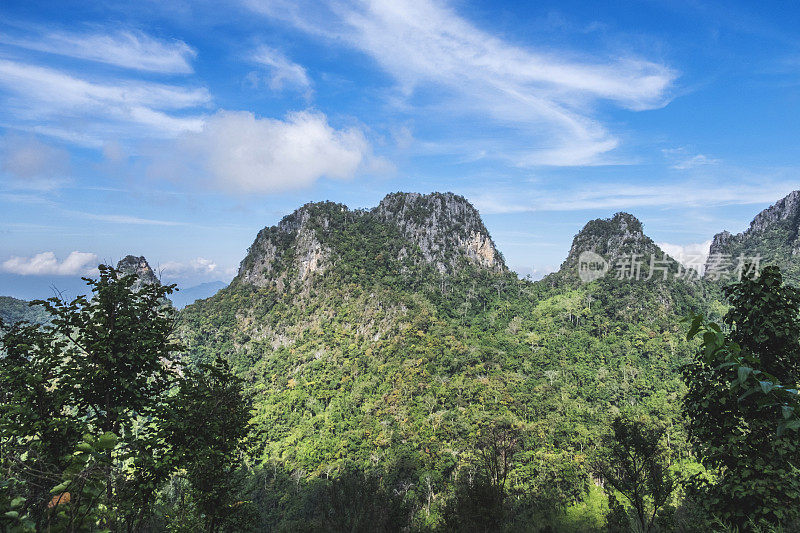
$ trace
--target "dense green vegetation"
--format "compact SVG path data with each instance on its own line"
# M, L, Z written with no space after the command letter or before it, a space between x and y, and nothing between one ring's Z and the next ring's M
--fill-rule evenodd
M109 531L734 531L794 531L800 526L796 439L800 413L797 385L800 361L800 296L774 267L722 289L704 280L603 278L582 284L575 274L576 253L588 247L610 256L624 252L662 253L630 214L590 223L577 237L563 270L537 283L519 279L504 267L501 256L487 253L485 229L456 196L393 198L379 210L354 212L334 203L310 204L259 235L230 286L177 314L164 300L173 288L142 282L101 265L101 279L89 282L93 297L40 302L54 319L43 326L22 323L3 327L0 391L6 409L0 416L0 530ZM435 223L447 207L446 232Z
M101 264L99 280L88 280L92 297L81 296L70 302L57 298L35 303L44 307L52 318L43 326L23 322L1 327L4 334L0 340L0 399L4 407L0 417L0 531L124 531L163 530L172 515L195 516L194 524L185 518L174 524L189 531L214 530L232 513L233 504L226 500L235 496L232 477L224 475L233 463L247 433L248 408L236 382L223 363L181 371L173 335L174 310L163 302L173 288L150 283L134 289L138 281L134 275L123 276L115 269ZM169 499L173 491L181 490L180 500Z
M40 306L32 306L26 301L4 296L0 296L0 318L4 323L11 324L22 321L38 324L46 322L49 317L45 309Z
M410 488L406 493L412 525L431 529L449 524L446 512L461 490L475 490L480 427L504 419L525 436L504 484L511 495L502 506L510 528L542 528L569 521L568 512L586 505L593 473L590 465L615 417L624 412L635 412L666 422L664 430L673 458L686 461L690 454L679 413L685 388L679 372L694 351L676 317L707 308L708 292L703 283L677 280L632 282L609 277L586 285L559 275L534 284L505 271L490 271L463 260L455 272L442 273L421 258L421 252L393 226L377 219L369 212L349 212L334 204L315 204L307 225L323 248L329 250L329 267L322 274L301 279L294 270L294 236L272 227L272 241L284 246L279 268L268 273L275 282L256 287L238 279L213 298L188 307L181 316L181 335L193 359L204 361L222 353L246 383L254 405L255 458L304 482L333 478L351 470L389 472L398 461L414 464L413 474L397 483ZM291 500L281 508L281 521L298 513ZM257 258L247 257L242 268L251 268Z
M740 527L756 523L797 525L800 521L800 469L800 445L795 432L785 432L786 427L796 428L797 386L800 373L800 291L784 284L778 267L767 267L756 280L751 277L724 289L732 305L724 320L727 332L715 324L704 325L700 317L696 317L691 332L703 330L703 351L684 371L689 388L685 401L688 425L695 453L714 478L696 479L691 491L708 513Z

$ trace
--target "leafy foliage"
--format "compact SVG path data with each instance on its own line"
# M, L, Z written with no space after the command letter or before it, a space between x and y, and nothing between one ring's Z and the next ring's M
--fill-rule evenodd
M791 524L799 519L800 478L797 468L800 450L796 437L775 429L797 428L793 419L797 400L796 384L800 365L800 293L794 288L783 285L780 271L775 267L767 267L758 278L750 276L724 290L732 305L724 320L728 331L713 323L707 323L699 316L694 317L688 336L702 333L703 344L694 361L685 368L684 375L688 386L685 407L694 448L701 461L715 476L715 482L698 482L695 489L709 512L725 521L741 527L749 521L777 524Z
M411 455L417 470L410 492L414 527L434 527L442 522L444 506L475 466L481 429L489 421L506 420L525 434L517 462L507 473L507 506L517 518L536 506L539 522L563 519L561 510L544 519L545 508L563 510L583 498L588 488L587 457L600 446L604 430L621 410L637 410L664 419L671 453L684 458L689 454L678 409L685 389L678 372L693 350L674 317L701 310L710 297L703 284L673 280L628 281L606 278L587 285L549 279L534 283L441 250L442 265L456 265L443 271L427 260L424 251L401 230L431 218L436 209L397 201L392 210L405 213L399 227L371 212L352 212L337 204L311 204L259 235L235 280L215 296L187 307L179 318L181 337L193 361L208 362L221 354L243 380L255 410L253 428L257 464L274 465L300 480L293 487L308 487L347 468L384 471L402 455ZM321 249L316 272L301 271ZM457 224L449 230L451 253L459 239ZM442 228L431 227L426 234L438 233ZM284 507L283 518L295 512Z
M230 436L213 433L227 424L235 425L235 436L248 430L242 416L234 417L229 409L214 410L190 401L195 397L185 395L187 379L194 393L221 394L231 404L242 405L238 387L224 366L210 370L213 388L205 390L206 381L191 380L181 375L173 333L174 311L164 302L173 287L153 283L137 284L136 276L125 276L111 266L99 265L100 279L86 279L93 296L80 296L69 303L58 298L34 303L45 308L52 319L40 326L23 322L4 327L0 342L0 394L4 408L0 414L0 466L4 476L0 490L2 525L13 530L87 531L138 531L159 520L154 516L159 493L179 469L191 464L177 444L189 442L193 433L205 430L201 437L217 448ZM166 438L163 406L167 402L187 420L204 420L207 424L174 428ZM213 465L223 470L231 465L230 448L223 448L223 457ZM180 389L171 400L175 385Z
M163 421L162 433L170 448L170 458L181 470L194 494L199 510L204 518L206 531L214 531L245 502L238 501L237 473L234 465L239 464L249 430L248 424L250 409L242 395L240 380L230 375L227 363L218 358L213 364L201 364L197 370L187 369L179 384L177 392L166 400L161 417Z
M626 499L632 512L621 511L623 531L627 529L628 515L632 515L636 530L645 533L653 530L660 510L668 503L675 487L674 480L670 471L668 450L663 444L664 430L642 420L620 417L612 422L613 437L609 439L608 450L598 465L598 472L603 480L609 484L611 488ZM615 495L611 494L612 506L620 507Z

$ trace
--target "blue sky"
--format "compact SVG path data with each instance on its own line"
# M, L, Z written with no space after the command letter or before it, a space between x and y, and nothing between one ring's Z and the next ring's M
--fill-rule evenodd
M587 220L626 210L643 220L646 232L672 252L699 250L718 230L742 231L757 212L798 187L800 111L800 8L789 2L524 2L474 1L246 0L227 2L26 2L0 4L0 293L28 297L87 272L99 261L114 261L129 253L146 256L167 280L186 285L217 279L229 281L257 231L306 202L327 199L369 208L391 191L455 191L473 201L512 268L538 276L559 266L574 236Z

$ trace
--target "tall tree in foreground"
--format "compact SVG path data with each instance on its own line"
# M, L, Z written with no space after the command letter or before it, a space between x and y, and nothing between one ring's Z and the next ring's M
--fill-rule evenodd
M800 444L795 432L783 433L776 430L786 425L781 416L792 418L794 407L780 398L797 396L797 383L800 370L800 290L783 284L780 269L767 266L757 278L753 273L724 289L731 306L724 319L725 331L715 324L706 324L700 316L694 318L689 337L702 332L702 345L694 360L685 367L684 374L688 389L684 407L694 449L703 465L717 477L715 483L698 483L694 490L709 514L738 527L746 527L747 523L796 524L800 518Z
M85 278L92 291L91 297L80 296L70 302L58 297L38 302L53 318L44 326L14 325L0 339L0 371L4 408L0 414L0 460L9 477L15 479L25 501L25 511L31 515L39 528L54 521L66 522L67 531L95 527L98 523L109 529L139 529L152 505L156 490L171 472L163 463L163 449L153 437L158 406L178 376L175 370L177 345L172 339L174 311L164 300L174 287L151 283L136 286L136 275L124 275L109 265L99 265L99 280Z
M241 492L236 465L240 463L249 429L250 408L242 393L242 381L231 374L229 367L223 359L217 358L213 364L200 364L197 370L187 369L176 394L167 400L162 417L164 424L163 434L171 449L175 464L179 465L191 489L192 496L201 514L200 519L206 532L212 533L221 529L231 530L231 522L247 503L237 499Z
M515 464L515 457L521 449L523 439L522 430L506 420L495 423L489 423L482 428L474 450L475 462L471 471L462 470L454 488L454 493L444 509L444 530L451 531L491 532L502 529L506 516L505 502L508 494L507 485L508 477Z
M59 344L53 335L39 330L38 326L22 323L5 327L0 323L0 406L0 467L3 476L0 492L5 490L8 497L6 503L0 502L0 515L11 512L15 517L27 516L37 529L44 528L50 489L60 482L62 473L68 464L66 457L79 440L84 430L84 424L69 407L74 403L69 388L55 386L62 377L62 367L58 351Z
M674 481L669 469L667 448L663 444L663 430L640 419L620 417L612 423L613 437L609 438L607 454L598 466L598 472L603 480L613 489L624 497L630 507L630 512L626 512L614 494L610 496L612 507L624 519L633 523L635 531L647 533L653 530L660 510L667 504L674 489ZM625 532L628 528L628 524L618 524Z

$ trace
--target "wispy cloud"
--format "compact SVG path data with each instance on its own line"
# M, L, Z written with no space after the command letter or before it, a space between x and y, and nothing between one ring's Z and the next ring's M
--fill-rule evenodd
M174 226L185 226L189 225L188 223L155 219L150 219L133 216L112 214L99 214L86 212L67 210L61 210L66 214L87 219L117 224L134 225Z
M537 190L528 192L518 191L498 191L492 192L478 191L473 195L468 195L470 199L483 214L498 214L543 211L612 210L628 210L645 207L695 207L771 203L796 188L796 183L790 182L734 183L702 182L688 182L657 185L604 184L582 189Z
M10 186L37 189L50 189L63 182L69 171L70 156L66 150L46 144L32 136L25 136L8 134L0 139L0 169L11 181Z
M62 130L69 139L69 123L80 124L81 137L98 142L111 136L173 136L181 132L199 130L202 124L202 116L186 116L186 112L208 104L211 98L206 88L196 88L125 79L108 82L89 81L55 69L8 60L0 59L0 88L5 94L3 115L10 116L15 126L21 129L28 128L46 134L56 134Z
M63 261L59 261L54 252L48 251L29 257L14 256L2 263L2 271L22 275L73 275L88 274L92 272L98 263L98 256L93 253L74 251L69 254Z
M104 63L130 69L172 74L185 74L193 72L191 61L196 55L196 51L181 40L160 40L140 31L130 30L114 30L105 32L62 32L42 31L35 37L14 37L8 33L0 34L0 43L33 50Z
M267 82L269 87L274 90L280 90L289 88L306 91L311 87L311 81L304 67L290 60L281 51L265 46L261 46L252 54L252 60L266 69L267 73ZM254 74L251 79L258 79L260 75Z
M302 30L352 46L368 55L397 81L407 103L418 89L435 88L444 96L435 106L439 113L475 115L491 120L495 125L516 129L525 141L524 149L517 147L516 163L522 165L588 165L602 162L602 156L619 145L619 140L592 114L597 102L606 101L630 110L643 110L661 107L668 102L668 91L677 75L673 69L658 63L632 57L571 59L571 54L548 52L514 44L489 34L462 17L446 4L432 0L394 2L386 0L326 2L275 0L243 0L251 9L267 16L290 22Z
M248 112L221 111L208 119L199 132L185 134L176 140L173 150L160 151L160 161L152 168L155 174L171 176L191 176L193 183L231 192L271 193L307 187L322 177L345 179L370 166L380 165L382 161L372 156L369 143L361 131L353 128L336 129L329 125L324 114L312 112L289 113L285 120L259 118Z
M686 170L709 165L716 165L722 162L720 159L714 158L704 154L698 154L692 153L684 146L679 148L667 149L662 150L663 155L671 162L671 168L679 170Z

